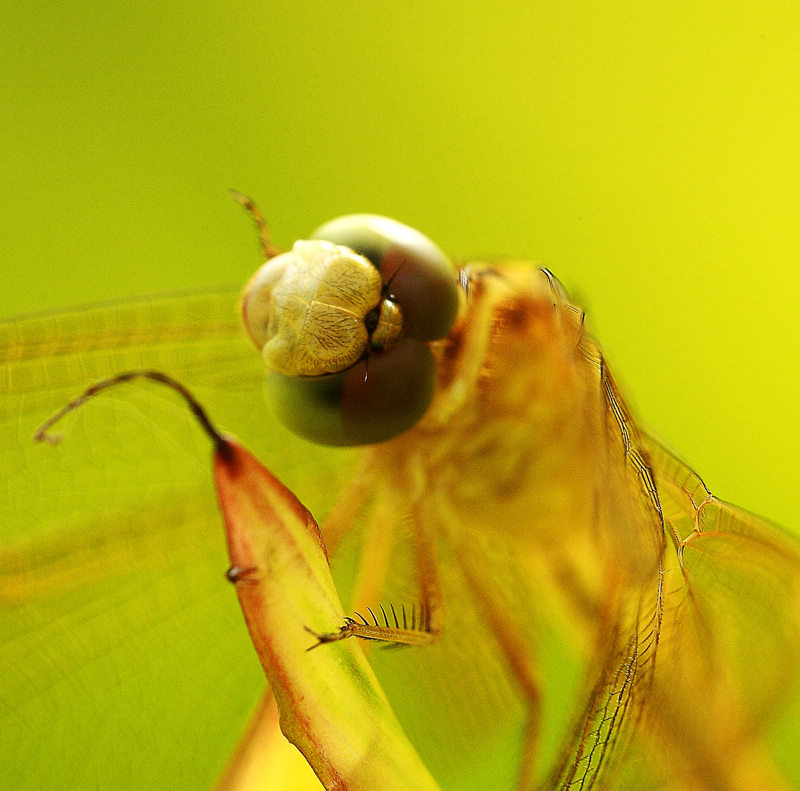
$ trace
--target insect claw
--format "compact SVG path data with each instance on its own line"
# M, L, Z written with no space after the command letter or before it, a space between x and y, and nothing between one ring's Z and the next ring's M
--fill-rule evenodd
M63 440L63 434L53 433L43 429L39 429L34 435L34 441L45 442L51 445L59 445Z
M307 648L306 651L308 652L322 645L338 641L349 635L344 635L342 634L344 630L349 630L349 625L346 624L337 632L319 634L308 627L304 625L304 629L309 633L315 637L317 642Z
M225 574L226 579L235 585L239 583L256 584L258 580L250 576L248 576L258 571L256 567L249 567L243 568L235 565L228 568Z
M317 633L310 628L304 624L304 630L313 636L316 640L318 641L306 649L307 652L313 650L326 642L323 638L327 635L321 635Z
M316 638L317 642L305 650L308 652L321 645L340 641L353 635L353 627L358 625L352 618L346 617L344 619L345 623L336 632L324 633L321 634L314 631L305 624L303 628Z
M459 268L458 275L459 286L463 289L464 293L467 298L469 297L470 285L470 280L469 273L463 268Z

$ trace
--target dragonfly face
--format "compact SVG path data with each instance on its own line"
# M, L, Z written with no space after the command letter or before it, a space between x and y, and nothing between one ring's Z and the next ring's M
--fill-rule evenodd
M316 232L314 251L348 248L337 256L366 270L359 322L386 299L399 305L403 325L387 348L371 349L370 340L344 343L351 357L342 370L300 373L276 366L268 374L269 400L282 422L298 433L331 444L366 444L362 451L312 449L261 418L253 400L232 407L242 380L248 395L257 391L258 359L239 342L230 315L231 295L198 296L191 311L174 300L133 305L126 320L125 307L7 326L5 416L9 436L61 404L90 378L145 364L184 378L222 423L254 443L304 499L333 488L333 470L344 482L322 530L330 549L340 544L357 558L348 586L355 608L395 602L398 595L424 602L430 647L377 654L373 660L404 722L423 745L436 743L436 727L466 745L456 760L431 749L430 762L455 788L469 788L470 756L495 747L504 727L513 727L510 752L516 764L497 788L539 782L545 788L781 788L781 781L761 740L763 726L795 676L800 649L800 555L794 541L776 528L713 497L691 470L638 430L578 309L551 275L527 262L472 262L459 271L436 266L427 293L450 295L429 321L410 295L418 288L413 255L386 255L394 230L375 232L373 219L359 223L335 221ZM29 602L79 584L55 573L70 553L50 552L35 533L7 550L2 590L7 599ZM11 717L23 705L25 682L44 689L53 649L30 649L22 666L9 643L5 658L20 676ZM94 542L101 556L86 576L111 589L134 532L121 544ZM24 522L30 453L26 447L10 465L9 488ZM357 398L341 379L355 372L354 381L389 383ZM396 402L401 418L382 416L405 381L412 389ZM318 296L303 280L298 305L306 312ZM553 682L553 668L569 667L568 682ZM248 321L264 307L249 308L256 283L245 298ZM162 533L143 512L141 532ZM55 320L62 329L58 341L44 328ZM500 679L490 695L479 691L487 679ZM362 265L362 257L378 269L381 284ZM341 464L342 454L358 456L355 468ZM63 469L46 480L63 489ZM140 426L124 447L143 443ZM415 353L393 357L406 340ZM152 537L156 555L165 553L163 539ZM261 351L263 330L250 328ZM113 524L105 523L95 533L107 537ZM297 475L281 467L298 459ZM175 491L185 470L176 463ZM91 475L78 487L93 493ZM301 322L298 343L308 338ZM65 469L80 470L80 458Z
M402 323L399 307L391 299L383 299L383 284L377 269L365 258L342 246L325 242L298 241L290 252L281 254L270 260L259 270L245 290L242 305L245 326L269 369L287 376L316 376L334 373L350 367L370 350L382 351L391 347L400 335Z
M434 359L426 342L445 337L451 329L460 302L455 268L431 241L407 226L375 215L351 215L329 222L315 233L316 239L296 242L291 251L272 256L251 279L241 303L245 327L264 360L268 371L268 389L277 417L294 432L312 441L332 445L368 444L385 440L406 430L419 419L431 403L435 382Z

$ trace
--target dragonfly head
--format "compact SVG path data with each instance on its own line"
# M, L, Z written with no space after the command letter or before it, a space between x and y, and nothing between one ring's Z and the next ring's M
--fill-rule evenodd
M273 256L254 274L241 299L246 330L266 363L268 397L279 420L295 433L320 444L336 445L370 444L390 439L414 425L430 406L436 386L436 365L428 343L448 336L459 309L458 269L433 242L413 228L377 215L347 215L324 224L309 239L296 242L290 251Z

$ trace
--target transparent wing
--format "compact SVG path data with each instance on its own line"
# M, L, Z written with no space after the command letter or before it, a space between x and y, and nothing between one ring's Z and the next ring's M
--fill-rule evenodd
M587 365L596 369L606 420L592 446L603 448L595 490L599 528L620 538L593 561L617 566L620 574L608 576L608 615L602 618L589 665L584 707L562 752L562 758L546 786L562 789L766 789L787 787L765 740L765 728L797 684L800 661L800 543L780 528L712 496L698 476L655 441L639 432L593 340L583 337L580 347ZM610 519L603 522L603 503L608 504Z
M657 492L636 424L619 393L598 347L590 337L583 337L580 346L586 364L596 371L602 418L594 430L600 433L588 444L598 448L593 496L598 529L609 537L599 542L592 564L606 566L604 604L596 615L595 634L586 667L586 688L575 697L584 703L546 787L556 789L622 789L631 756L639 758L638 744L640 731L649 714L649 702L660 658L659 649L664 617L663 574L666 547ZM635 787L641 790L659 787L657 763L636 761Z
M242 439L322 518L356 465L360 452L317 448L293 437L273 421L261 397L262 363L240 332L236 290L159 297L13 321L0 325L0 451L7 495L0 503L0 663L6 668L0 694L0 739L14 760L0 762L0 784L23 789L93 787L212 787L263 690L263 679L224 572L227 564L209 467L210 448L181 403L167 392L141 383L109 391L60 423L63 442L56 448L32 441L39 423L95 381L132 368L157 368L186 383L219 426ZM514 787L521 710L503 664L446 551L441 551L449 607L448 638L428 651L377 652L372 659L411 736L446 787L469 788ZM381 534L385 526L378 512L376 543L386 546L396 588L367 598L369 603L418 604L413 563ZM346 602L359 555L357 530L335 558L334 569ZM518 614L532 597L521 579L512 588ZM497 557L491 573L501 576L506 559ZM391 497L376 505L385 512Z
M646 439L667 529L675 552L664 572L664 618L653 690L652 731L667 750L681 757L682 772L678 779L688 784L703 781L711 788L795 788L796 776L791 783L781 779L769 747L766 726L786 706L796 685L800 666L800 542L778 526L714 497L695 473L656 442Z
M0 323L0 452L5 495L0 500L0 736L5 758L0 763L0 786L21 788L208 788L217 776L264 684L224 574L227 563L210 476L210 449L179 403L168 394L139 385L113 392L66 419L63 443L56 448L33 442L33 432L43 419L95 381L127 369L148 367L168 371L191 387L221 427L243 438L317 511L322 512L347 457L338 453L335 471L323 452L316 456L273 422L261 399L261 362L240 334L236 291L172 295Z
M641 438L656 486L668 541L659 577L640 591L634 617L627 626L611 632L605 655L598 654L599 679L592 688L554 787L685 791L689 789L789 789L798 779L781 773L792 762L771 748L768 726L793 699L800 665L800 543L778 526L715 498L693 471L651 438Z

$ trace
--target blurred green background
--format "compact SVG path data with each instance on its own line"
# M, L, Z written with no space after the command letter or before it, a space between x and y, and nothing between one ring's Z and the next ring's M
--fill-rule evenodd
M694 465L719 496L800 529L796 484L800 375L796 361L800 239L800 8L794 3L695 3L440 3L308 2L32 3L7 8L2 27L0 230L5 259L0 271L0 309L6 316L169 289L243 282L260 261L253 228L226 193L233 186L255 197L266 211L278 243L286 246L332 216L351 211L380 212L417 226L455 256L512 255L542 260L588 310L589 320L638 416Z

